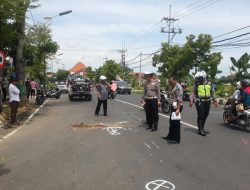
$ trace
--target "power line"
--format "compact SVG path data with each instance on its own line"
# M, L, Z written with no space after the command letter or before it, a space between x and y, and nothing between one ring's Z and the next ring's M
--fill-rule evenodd
M212 38L215 39L229 34L239 31L243 30L250 27L249 25L244 27L228 32L220 35L219 35L215 37Z
M229 38L217 41L211 43L213 44L222 42L234 39L244 36L249 35L250 33L248 33L250 32L246 33L236 36Z
M137 58L141 55L149 55L147 57L139 61L131 63L126 64L129 65L140 63L140 61L143 61L148 59L154 55L160 52L162 50L156 50L158 51L148 54L140 54L135 58Z
M181 18L184 18L185 17L193 14L201 10L216 4L220 2L220 1L224 1L222 0L220 0L213 2L213 0L212 1L208 1L201 5L196 7L194 10L189 13L181 15L180 19Z
M187 9L192 7L197 4L201 1L204 1L202 0L198 0L190 4L182 9L180 9L173 14L174 17L176 17L181 14L182 14L187 11Z

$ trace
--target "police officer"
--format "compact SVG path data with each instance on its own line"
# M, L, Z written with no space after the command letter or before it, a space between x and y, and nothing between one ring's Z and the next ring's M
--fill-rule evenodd
M151 129L151 131L156 131L158 128L158 122L159 118L158 113L158 108L160 105L160 86L158 80L155 79L155 74L153 73L149 73L151 74L146 75L146 79L148 82L148 83L145 89L144 95L146 102L146 113L148 120L148 128L146 129Z
M146 89L148 84L148 81L145 79L147 79L147 75L151 74L149 72L145 72L144 75L144 80L145 78L144 85L144 91L141 101L141 103L144 109L146 117L146 122L144 124L148 125L149 124L147 111L146 106L147 106L146 101L146 96L145 98L146 93Z
M205 136L210 132L204 129L204 128L206 120L209 114L211 102L212 100L216 108L218 104L215 97L215 90L211 83L207 81L206 74L204 71L198 71L195 76L195 84L193 88L193 91L190 96L190 106L191 108L194 102L195 102L197 112L198 116L197 120L198 130L198 134L202 136Z

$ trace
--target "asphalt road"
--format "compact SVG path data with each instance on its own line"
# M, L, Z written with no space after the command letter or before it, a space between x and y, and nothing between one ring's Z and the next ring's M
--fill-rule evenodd
M166 189L189 190L217 190L221 189L232 190L250 190L250 134L236 127L228 127L223 124L222 117L222 108L212 109L206 126L211 132L206 138L196 134L196 108L189 108L185 103L182 115L183 120L181 144L168 144L162 137L166 136L168 129L168 120L167 115L160 115L159 130L155 132L146 131L142 124L145 118L144 111L139 108L140 95L119 95L116 100L110 100L108 106L108 116L94 116L94 111L96 104L96 98L92 102L78 101L70 102L65 94L60 100L51 100L30 123L8 139L0 142L0 190L111 190L140 190L147 189L162 190ZM90 128L72 128L73 125L82 123ZM93 128L93 124L106 126L101 128Z

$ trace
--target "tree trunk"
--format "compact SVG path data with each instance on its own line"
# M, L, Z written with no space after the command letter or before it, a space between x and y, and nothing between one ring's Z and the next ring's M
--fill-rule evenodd
M15 65L17 79L19 84L18 86L20 91L21 105L23 105L27 104L26 94L25 77L25 61L23 57L24 35L25 37L25 27L26 11L29 5L29 2L23 2L25 3L21 3L23 7L23 15L18 18L16 22L16 28L19 35L19 36L16 47L17 48L16 55L16 67Z

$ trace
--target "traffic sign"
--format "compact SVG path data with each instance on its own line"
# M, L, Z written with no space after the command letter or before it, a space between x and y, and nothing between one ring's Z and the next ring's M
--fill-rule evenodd
M0 68L3 68L5 66L6 62L6 57L3 51L0 50Z

